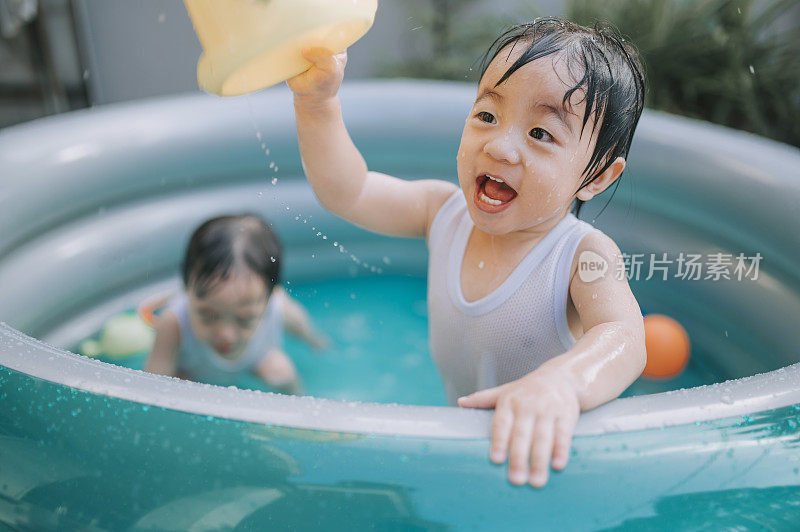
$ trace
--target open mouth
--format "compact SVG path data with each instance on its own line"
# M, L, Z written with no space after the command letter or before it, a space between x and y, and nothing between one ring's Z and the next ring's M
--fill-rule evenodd
M215 344L214 347L216 351L220 354L225 355L230 353L233 351L234 345L232 344Z
M474 201L477 207L485 212L494 213L504 210L517 196L517 192L511 187L501 178L488 174L482 174L476 178L476 189Z

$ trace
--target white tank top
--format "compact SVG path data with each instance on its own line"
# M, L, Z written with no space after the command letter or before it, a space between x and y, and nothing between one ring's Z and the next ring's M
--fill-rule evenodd
M522 260L500 287L478 301L468 302L463 297L461 286L462 263L468 240L474 226L468 212L464 192L458 191L445 202L436 215L429 234L428 298L430 349L444 384L449 403L455 405L459 397L521 378L546 361L567 351L576 342L567 324L566 308L572 260L580 240L595 228L570 213L561 220Z
M177 317L180 333L180 343L177 366L178 372L195 381L225 386L235 385L243 372L252 372L263 357L273 348L282 346L283 327L283 291L276 288L270 298L262 320L241 355L233 360L223 358L204 342L197 338L192 329L189 316L188 297L183 291L170 300L167 307Z

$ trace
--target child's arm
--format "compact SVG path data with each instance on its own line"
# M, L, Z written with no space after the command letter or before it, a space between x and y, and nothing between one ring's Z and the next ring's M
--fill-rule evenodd
M290 296L284 291L280 294L283 298L283 316L287 331L293 336L302 340L314 349L320 349L325 348L328 344L328 339L324 336L316 331L312 324L311 319L307 311L300 303Z
M610 238L599 232L593 232L582 239L573 261L569 293L578 312L585 332L567 352L546 362L525 377L501 386L477 392L459 400L460 407L495 408L492 430L491 459L497 464L509 459L509 480L516 484L529 483L539 488L547 482L550 462L558 471L566 466L573 432L580 412L589 410L619 396L643 371L646 361L643 320L640 310L624 275L618 276L614 269L616 264L622 264L620 250ZM581 252L590 250L608 260L609 266L603 278L584 283L576 273Z
M171 376L175 376L177 368L177 354L180 342L180 332L177 318L171 311L164 311L159 318L156 325L156 337L152 351L145 368L147 372Z
M278 348L272 348L261 360L254 369L257 376L258 376L273 388L280 393L289 394L296 394L300 392L302 387L300 378L292 361L284 351Z
M310 69L287 82L293 93L299 146L305 172L317 197L324 207L336 215L371 231L395 236L424 237L438 209L457 188L454 184L445 181L431 180L407 181L368 170L365 161L353 143L344 125L337 93L342 80L347 57L345 52L335 55L323 48L314 48L305 51L304 56L315 65ZM392 124L386 123L385 128L391 128Z

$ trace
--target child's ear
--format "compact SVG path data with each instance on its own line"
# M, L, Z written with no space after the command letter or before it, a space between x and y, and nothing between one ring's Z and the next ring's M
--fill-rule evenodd
M583 201L588 201L605 190L609 186L620 177L626 165L626 159L622 157L617 157L611 165L601 174L588 185L577 192L576 196Z

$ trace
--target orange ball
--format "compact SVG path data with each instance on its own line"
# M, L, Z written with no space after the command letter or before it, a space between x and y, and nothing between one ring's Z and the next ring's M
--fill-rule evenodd
M645 340L647 356L647 363L642 375L652 378L670 378L679 375L688 363L690 352L690 344L688 335L684 328L674 319L664 315L656 314L649 314L644 317Z

